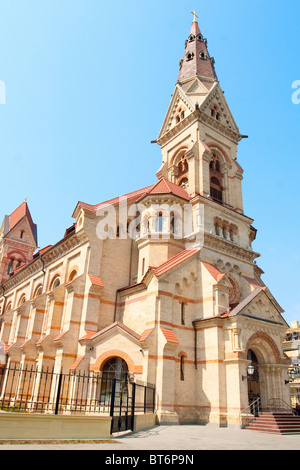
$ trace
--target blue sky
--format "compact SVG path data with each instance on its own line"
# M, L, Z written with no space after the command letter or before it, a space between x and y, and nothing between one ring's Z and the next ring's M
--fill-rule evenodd
M161 161L160 148L149 143L158 136L177 78L179 61L184 52L184 42L189 33L192 20L191 10L196 10L201 31L208 40L209 53L215 58L218 77L241 133L250 136L240 144L238 158L245 171L243 184L245 213L254 219L258 234L254 249L262 254L258 262L266 274L262 277L285 311L286 321L300 320L300 301L298 293L298 275L300 258L298 242L300 232L298 183L300 179L299 146L300 106L292 103L292 82L300 80L299 59L299 22L300 4L298 0L277 1L203 0L137 0L106 2L98 0L0 0L0 78L6 85L6 104L0 105L0 158L2 175L0 189L0 218L12 212L26 197L34 220L38 224L39 246L54 244L63 236L65 229L73 223L72 214L78 200L93 204L153 183Z

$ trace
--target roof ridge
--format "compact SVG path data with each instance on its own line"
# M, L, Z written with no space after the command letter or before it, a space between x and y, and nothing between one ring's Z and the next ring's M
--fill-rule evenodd
M156 275L160 275L184 261L198 252L200 252L200 248L195 248L193 249L187 248L171 258L160 265L156 267L150 266L147 272L150 270ZM166 268L168 269L163 269Z

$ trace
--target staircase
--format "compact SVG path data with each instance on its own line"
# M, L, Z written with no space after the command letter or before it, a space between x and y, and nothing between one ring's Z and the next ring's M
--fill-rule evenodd
M259 416L252 421L245 429L255 431L269 433L279 434L283 435L300 434L300 416L296 416L291 413L265 412L261 412Z

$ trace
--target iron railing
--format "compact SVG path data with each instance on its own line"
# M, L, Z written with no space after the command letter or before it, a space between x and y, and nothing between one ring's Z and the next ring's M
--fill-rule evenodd
M268 411L275 413L290 413L294 415L298 415L295 409L290 405L280 398L270 398L268 401L268 406L267 404Z
M256 417L258 417L261 411L261 402L260 397L251 402L248 407L241 411L240 416L240 427L243 428L247 427Z
M6 411L15 411L60 414L101 414L109 416L121 416L130 413L131 417L135 414L154 412L155 408L155 390L154 386L133 383L127 373L118 379L109 375L98 372L58 372L49 368L40 369L33 366L22 367L19 363L0 368L0 409Z

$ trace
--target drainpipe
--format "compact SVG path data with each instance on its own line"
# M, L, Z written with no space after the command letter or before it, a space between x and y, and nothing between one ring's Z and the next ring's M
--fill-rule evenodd
M43 280L43 290L44 292L45 277L46 276L45 269L45 263L43 259L42 255L40 255L40 258L42 262L42 271L44 275Z
M197 369L197 332L196 325L197 321L193 321L192 324L193 324L194 332L194 357L195 365L195 369Z

